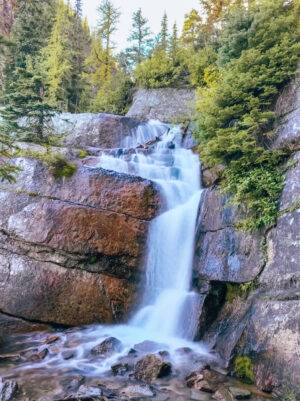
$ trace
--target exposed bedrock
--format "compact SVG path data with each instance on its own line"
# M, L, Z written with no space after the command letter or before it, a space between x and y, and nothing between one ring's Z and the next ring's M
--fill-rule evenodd
M34 321L70 325L78 325L96 322L108 323L120 321L127 316L134 302L140 275L149 222L157 213L160 203L158 194L154 185L149 181L135 177L87 167L78 162L78 170L72 178L55 179L42 162L29 158L19 158L14 161L21 169L16 183L8 184L1 183L0 191L0 310L7 314Z
M131 135L133 130L138 127L139 121L132 118L102 113L97 114L87 113L80 114L62 113L64 114L59 114L53 118L53 128L56 133L64 136L64 144L68 147L85 147L108 148L114 148L119 147L123 139L127 136Z
M140 89L135 93L133 103L127 114L127 117L142 120L157 119L163 122L171 123L188 121L193 119L195 108L195 90L185 89L166 88L164 89Z
M228 206L224 197L220 196L215 186L205 190L197 227L195 265L194 271L195 283L202 293L207 294L200 320L199 337L208 342L222 358L225 364L234 372L236 357L245 356L253 371L256 384L265 391L276 391L283 387L291 389L298 395L300 387L300 228L300 154L299 150L300 140L300 82L299 77L284 89L277 102L276 109L279 122L273 147L289 150L291 155L287 163L288 169L286 173L284 189L280 201L280 215L275 226L262 233L247 233L236 230L235 224L241 216L239 210ZM216 184L218 180L218 169L204 171L204 181L207 186Z

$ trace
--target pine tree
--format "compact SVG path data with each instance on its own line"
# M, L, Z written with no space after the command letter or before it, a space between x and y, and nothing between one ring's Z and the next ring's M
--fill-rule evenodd
M143 17L141 8L133 13L132 24L132 32L128 40L132 43L132 47L127 49L128 56L130 60L133 65L137 65L141 63L147 56L151 47L152 41L150 37L151 34L147 19Z
M1 128L1 132L9 133L15 137L20 137L21 133L23 139L43 141L46 122L52 114L51 108L45 101L45 88L42 77L38 68L38 58L40 50L45 44L48 38L51 27L55 0L46 0L42 2L35 0L19 0L18 5L18 10L12 34L12 39L15 45L11 47L5 78L6 77L4 98L5 106L1 111L3 122ZM20 118L24 117L26 122L25 126L20 126Z
M75 5L75 9L77 17L79 17L81 20L82 16L82 0L76 0Z
M177 23L174 23L172 33L172 35L170 39L170 54L173 61L173 64L175 64L178 58L179 45L178 32Z
M203 46L203 31L204 27L202 19L198 11L193 8L190 13L186 14L185 17L182 34L182 41L185 46L191 47L195 50L199 49L199 47Z
M167 52L169 40L168 27L168 18L166 12L165 12L162 19L161 26L161 30L159 36L159 47L161 51Z
M42 51L42 58L41 67L45 72L45 77L48 87L48 91L47 96L50 104L57 109L63 111L68 111L68 88L71 80L72 70L72 52L70 36L72 12L69 6L65 4L63 0L59 0L58 4L54 24L48 44Z
M105 54L105 61L104 59L105 67L105 79L108 79L110 74L111 64L112 52L114 45L112 38L113 35L116 31L120 16L119 10L113 6L113 3L109 0L102 0L102 1L98 9L99 15L99 31L102 42L102 44Z

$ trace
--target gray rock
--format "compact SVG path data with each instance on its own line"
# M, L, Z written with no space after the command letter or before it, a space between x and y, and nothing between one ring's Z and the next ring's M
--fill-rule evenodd
M211 395L205 392L200 391L198 390L192 389L191 392L191 400L196 401L210 401L211 399Z
M0 401L12 401L14 400L18 390L18 384L14 381L8 380L4 380L2 377L0 380Z
M183 122L187 120L192 120L195 108L195 91L187 89L177 89L167 88L165 89L153 89L149 90L145 89L141 89L137 91L134 97L133 103L126 117L136 118L141 120L156 119L166 122Z
M134 375L136 379L147 382L151 382L159 378L167 376L171 373L172 367L170 363L166 362L160 357L156 355L150 354L138 360L134 368Z
M113 337L109 337L103 341L98 345L92 348L91 353L94 355L99 355L105 357L106 357L114 353L119 352L122 350L122 342L117 339Z
M234 397L238 400L250 399L251 397L251 392L248 390L236 387L229 387L229 390Z
M219 194L217 190L206 190L203 196L197 226L196 238L195 275L203 279L218 281L224 281L240 283L251 281L259 274L263 266L263 256L261 250L261 244L262 238L260 234L256 233L252 234L236 230L234 225L239 216L237 210L227 205L227 199Z
M131 399L146 397L150 397L150 398L154 396L154 394L148 385L131 385L123 389L121 393L127 397L128 397Z
M276 114L280 119L280 123L276 135L276 139L273 146L276 148L300 149L300 69L298 69L297 75L295 80L290 83L283 91L280 96L277 102L276 109Z
M65 135L64 140L64 145L68 147L75 147L79 148L86 147L111 148L120 147L122 141L126 136L130 135L140 122L133 119L125 117L102 113L98 114L87 113L79 114L63 113L55 116L52 120L52 126L55 133Z

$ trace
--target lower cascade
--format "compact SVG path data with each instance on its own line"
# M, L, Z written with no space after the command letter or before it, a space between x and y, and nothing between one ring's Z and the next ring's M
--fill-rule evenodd
M55 341L60 343L55 352L32 363L27 361L13 368L12 375L39 375L58 374L62 372L71 374L75 372L93 378L110 371L112 367L136 349L141 351L139 356L154 353L168 355L168 360L175 369L188 366L192 355L194 368L200 367L215 359L204 344L193 342L197 332L199 312L204 300L202 296L192 290L192 268L193 262L195 229L201 197L200 163L198 157L182 146L183 136L179 127L171 128L167 125L155 122L150 122L139 127L138 135L125 139L124 144L130 144L131 148L126 148L110 151L101 151L97 165L89 168L102 168L121 173L136 175L153 181L158 188L162 199L162 211L150 224L147 247L144 264L144 272L143 293L135 312L126 325L97 325L60 331L57 333ZM93 357L100 345L100 349L105 348L105 357ZM34 346L35 337L31 333L28 337L27 343ZM114 351L107 353L106 347ZM38 336L35 342L41 344ZM139 144L147 140L147 145Z

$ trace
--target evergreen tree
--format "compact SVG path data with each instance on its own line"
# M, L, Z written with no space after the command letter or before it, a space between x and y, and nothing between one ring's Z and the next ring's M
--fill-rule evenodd
M159 47L161 51L167 52L169 40L168 25L168 18L166 12L165 12L163 16L161 24L161 28L159 36Z
M79 17L81 20L82 16L82 0L76 0L75 5L75 9L77 17Z
M179 45L178 32L177 24L175 22L173 26L172 35L170 41L170 54L174 64L177 62L178 58Z
M132 43L132 47L128 48L127 52L132 64L137 65L141 63L147 56L151 47L152 41L150 37L151 34L147 19L143 17L141 8L133 13L132 24L132 32L128 40Z
M204 45L203 40L203 22L201 17L197 10L193 9L190 13L186 14L185 17L182 34L182 41L185 46L192 47L193 50L197 50Z
M113 35L116 31L120 16L119 10L113 6L112 0L102 0L102 1L98 9L99 15L99 31L105 56L105 61L104 59L105 67L105 79L108 79L110 74L112 56L112 52L114 45L112 38Z
M47 41L53 20L54 0L46 0L42 2L35 0L20 0L18 4L18 10L12 34L12 39L14 44L11 48L5 76L6 77L4 98L5 106L1 112L3 120L1 131L20 137L21 132L25 139L43 141L46 122L52 114L51 108L45 100L45 88L42 77L38 68L38 58L40 50ZM20 126L20 118L25 117L25 126Z
M59 0L56 13L55 20L48 45L42 50L41 63L41 67L45 72L45 81L47 82L48 88L47 96L50 104L57 109L63 111L68 111L69 107L69 102L68 98L69 90L72 74L72 62L73 53L71 43L72 12L70 7L61 0Z

